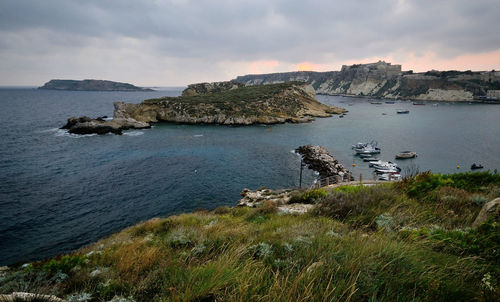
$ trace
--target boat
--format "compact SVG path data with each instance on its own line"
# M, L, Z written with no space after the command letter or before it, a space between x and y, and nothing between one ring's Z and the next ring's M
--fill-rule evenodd
M425 105L425 103L417 102L413 102L413 105Z
M370 154L360 154L360 157L363 158L368 158L373 156Z
M401 180L401 174L397 173L385 173L383 174L379 174L378 176L378 180L388 181L391 180Z
M403 151L397 154L396 154L395 158L398 159L408 159L417 157L417 153L413 151Z
M387 101L384 103L389 104L395 104L395 101Z
M381 152L381 149L377 147L371 146L373 145L369 145L367 146L359 149L355 149L355 151L358 155L367 154L377 154Z
M370 102L370 104L382 104L382 102L378 102L372 101L374 102Z
M471 170L480 169L485 168L480 164L473 163L471 166Z
M400 114L409 114L409 110L397 110L397 113Z
M342 115L339 115L339 118L343 118L344 117L343 113Z
M363 160L365 162L376 161L380 160L378 158L370 157L364 157Z

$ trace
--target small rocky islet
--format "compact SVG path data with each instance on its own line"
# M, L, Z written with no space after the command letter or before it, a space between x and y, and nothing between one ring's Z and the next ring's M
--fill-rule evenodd
M74 91L153 91L152 89L140 87L127 83L117 82L105 80L96 80L92 79L80 80L53 79L46 83L37 89L44 90L51 90Z
M342 108L323 104L316 100L314 90L310 85L300 82L292 82L275 84L246 86L236 82L216 82L189 85L179 97L165 97L146 100L139 104L134 104L119 102L114 103L114 118L110 121L85 117L70 117L63 128L74 134L104 134L108 133L121 134L123 130L150 128L151 123L163 122L193 124L250 125L255 124L300 123L313 121L315 117L329 117L333 114L341 114L347 111Z

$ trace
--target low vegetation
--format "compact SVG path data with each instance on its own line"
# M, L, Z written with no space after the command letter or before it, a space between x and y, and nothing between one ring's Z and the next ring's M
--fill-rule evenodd
M500 297L500 227L496 216L474 229L471 224L485 203L500 196L500 176L495 173L469 173L446 175L424 173L398 183L366 187L346 187L299 192L294 197L296 202L316 203L315 210L304 215L280 214L275 203L267 202L258 208L226 207L152 220L134 226L70 255L10 268L0 278L0 293L24 291L56 295L72 301L190 301L497 301Z

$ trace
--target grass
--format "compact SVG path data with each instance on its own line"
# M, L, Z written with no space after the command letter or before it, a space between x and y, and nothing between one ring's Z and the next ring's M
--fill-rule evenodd
M500 226L493 218L476 229L470 227L481 206L499 186L495 176L483 176L487 181L468 175L455 175L451 183L441 177L438 185L426 186L417 182L430 180L419 176L399 184L368 187L347 187L330 191L305 191L298 193L298 199L317 202L316 210L306 215L284 215L277 212L276 205L269 201L256 209L220 207L211 212L203 211L151 220L134 226L70 255L33 263L27 267L13 267L0 281L0 292L28 291L67 297L71 295L87 295L90 301L107 301L117 297L131 297L136 301L455 301L498 301L500 297L500 264L498 260L500 248ZM424 186L426 193L410 194L415 186ZM459 182L465 177L478 180L472 185Z

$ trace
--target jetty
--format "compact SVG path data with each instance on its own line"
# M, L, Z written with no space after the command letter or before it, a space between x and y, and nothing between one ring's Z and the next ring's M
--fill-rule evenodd
M348 170L331 155L326 148L319 146L306 145L298 147L295 151L302 156L303 162L311 169L319 173L321 179L325 178L330 179L333 183L354 180L352 173Z

